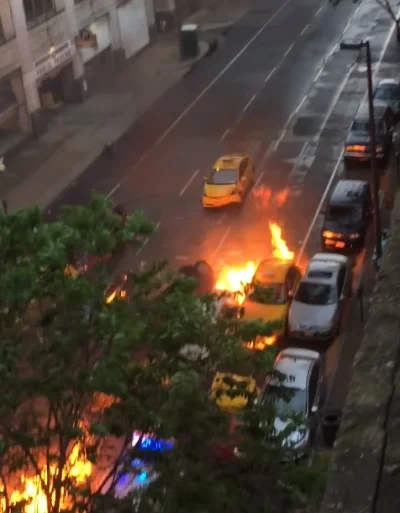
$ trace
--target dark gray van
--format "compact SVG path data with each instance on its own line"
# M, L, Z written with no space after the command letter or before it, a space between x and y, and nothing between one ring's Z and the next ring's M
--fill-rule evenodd
M373 206L370 186L367 181L355 180L340 180L336 185L332 193L326 209L324 221L321 233L321 237L323 250L331 249L341 251L351 249L361 249L365 244L365 238L371 222L373 218Z
M369 128L369 112L367 104L362 104L358 110L349 132L345 143L344 160L345 166L349 168L352 163L356 162L369 161L371 154ZM374 104L374 112L376 131L376 157L379 163L385 163L391 149L393 136L393 132L396 121L394 112L389 106L376 101Z

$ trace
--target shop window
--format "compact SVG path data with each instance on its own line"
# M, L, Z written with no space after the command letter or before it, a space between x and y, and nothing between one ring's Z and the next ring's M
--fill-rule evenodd
M55 14L56 10L54 0L23 0L25 12L27 23L29 27L39 24L43 22Z

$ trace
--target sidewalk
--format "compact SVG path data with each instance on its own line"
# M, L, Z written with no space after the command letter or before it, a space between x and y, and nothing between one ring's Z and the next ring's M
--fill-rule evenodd
M176 32L158 36L156 41L126 63L124 69L115 73L99 85L89 98L83 104L66 104L51 115L48 131L37 140L31 142L14 157L5 162L6 170L0 174L0 200L6 199L10 212L27 206L36 205L44 209L75 180L80 176L91 163L99 157L106 143L116 141L170 88L185 76L208 52L213 39L244 16L249 7L244 0L236 0L232 3L225 0L217 0L210 8L199 11L184 21L198 24L200 34L199 55L196 59L180 61L178 36Z

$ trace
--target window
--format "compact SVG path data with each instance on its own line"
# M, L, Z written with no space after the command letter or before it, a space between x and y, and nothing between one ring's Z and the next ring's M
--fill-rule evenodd
M287 387L283 384L280 386L269 386L262 400L264 404L268 401L273 401L276 409L277 416L284 419L288 416L295 414L304 413L306 412L307 395L305 390L292 387Z
M56 10L54 0L23 0L24 8L27 22L29 26L40 23L55 14Z
M284 284L280 283L257 284L255 283L252 287L248 296L248 299L253 302L269 305L278 304L284 304L286 301L286 292Z
M361 221L362 217L362 207L358 206L334 205L336 206L330 206L327 212L326 216L326 220L335 222L343 225L350 224Z
M315 282L310 282L304 281L300 283L295 296L295 300L299 302L311 305L325 305L332 304L336 302L337 295L334 287L328 284L323 284Z
M234 169L223 169L214 169L210 175L207 181L208 184L221 185L233 185L237 183L237 171Z

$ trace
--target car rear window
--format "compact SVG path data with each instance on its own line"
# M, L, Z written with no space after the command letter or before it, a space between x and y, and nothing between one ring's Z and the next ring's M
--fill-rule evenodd
M307 275L311 278L330 279L332 276L332 272L326 271L321 271L317 270L319 271L310 271Z
M368 121L360 120L355 120L352 125L351 127L351 131L356 132L369 133L369 123ZM377 122L376 124L375 122L376 128L376 132L378 133L382 132L383 128L383 126L381 122Z
M379 86L375 92L374 97L374 99L380 100L384 100L386 101L399 98L399 86L395 84L391 84L389 85L385 85Z
M334 206L330 206L326 214L326 220L331 221L343 223L348 223L357 222L361 220L362 216L362 210L360 206L342 206L336 205Z
M214 169L207 180L209 184L222 185L233 185L237 183L237 170L233 169L223 169Z

